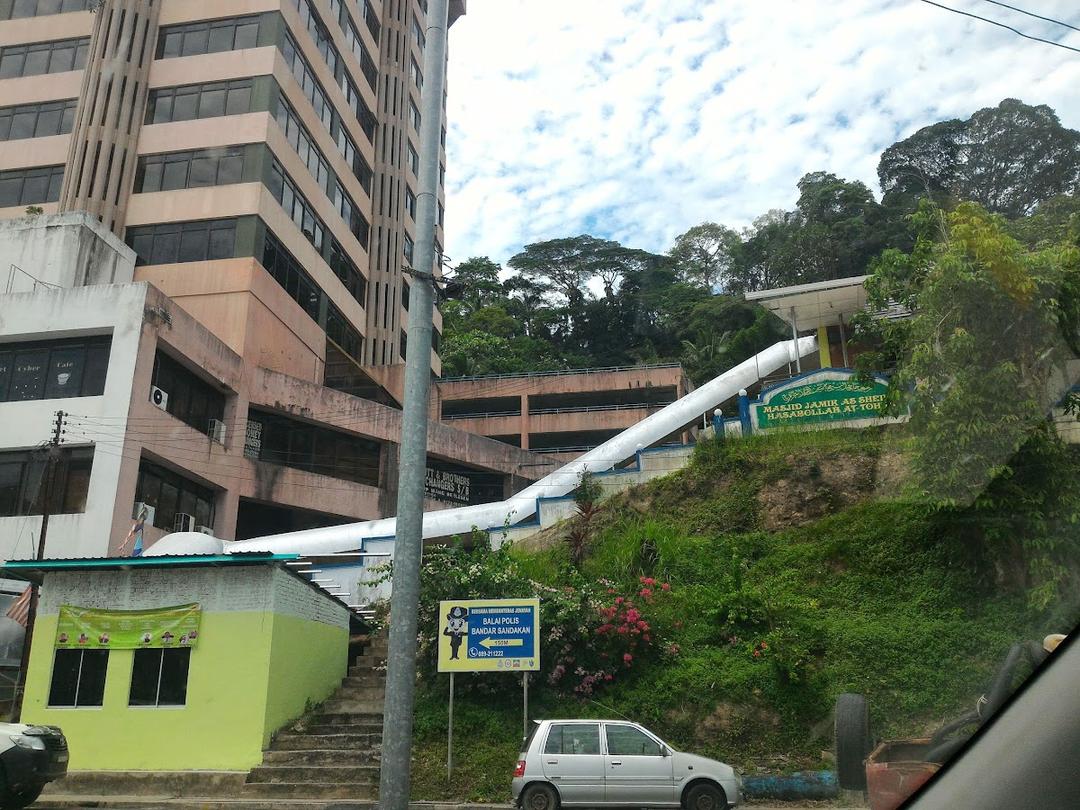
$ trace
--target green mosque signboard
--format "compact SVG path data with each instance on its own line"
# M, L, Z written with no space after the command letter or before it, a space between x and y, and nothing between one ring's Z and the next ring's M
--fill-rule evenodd
M883 377L867 381L859 381L853 372L845 370L828 369L806 375L766 391L759 402L752 404L754 426L758 431L784 427L800 427L840 422L862 424L892 420L882 415L881 410L886 398L888 383Z

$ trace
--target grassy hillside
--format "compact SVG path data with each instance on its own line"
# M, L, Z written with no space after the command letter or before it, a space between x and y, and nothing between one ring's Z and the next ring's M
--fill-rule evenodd
M897 435L867 430L790 434L700 446L689 468L608 500L593 522L591 540L579 573L574 573L558 531L509 553L509 565L541 587L560 589L590 580L611 584L610 593L635 590L644 576L671 587L649 605L653 648L586 699L567 694L563 682L530 690L532 717L628 716L646 724L675 745L752 769L784 770L828 766L822 752L831 747L830 708L837 693L854 690L869 695L876 733L885 737L928 730L973 704L1011 642L1063 629L1028 607L1024 591L996 586L954 557L939 527L919 504L898 496L904 465ZM414 768L414 796L425 799L506 800L521 732L520 689L507 674L459 678L455 727L457 771L449 784L445 775L446 677L429 676L421 688L416 716L417 756ZM482 567L484 551L462 559Z

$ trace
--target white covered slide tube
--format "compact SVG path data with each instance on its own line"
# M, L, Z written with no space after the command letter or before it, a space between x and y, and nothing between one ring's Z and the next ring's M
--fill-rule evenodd
M695 422L699 417L760 379L795 361L796 355L805 356L817 350L816 337L806 337L778 343L743 362L541 479L504 501L424 513L423 534L424 539L468 534L474 529L494 529L519 523L537 513L537 499L562 496L574 491L583 470L598 472L607 470L635 455L638 449L647 447ZM365 541L392 539L396 530L396 517L272 535L233 542L221 541L225 553L264 551L278 553L325 554L365 549ZM147 551L150 555L202 553L188 549L189 539L178 534L165 537Z

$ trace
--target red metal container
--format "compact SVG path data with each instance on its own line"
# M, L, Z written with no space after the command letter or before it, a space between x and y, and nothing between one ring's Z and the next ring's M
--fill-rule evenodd
M925 761L925 756L930 748L930 738L884 741L874 749L866 760L867 789L871 810L894 810L928 780L940 768L939 764Z

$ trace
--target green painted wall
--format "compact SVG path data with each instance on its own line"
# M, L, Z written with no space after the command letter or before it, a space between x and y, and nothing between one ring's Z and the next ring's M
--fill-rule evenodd
M261 762L263 743L269 736L265 727L270 656L277 617L267 612L223 612L203 614L199 641L191 656L186 707L151 708L127 706L133 650L111 650L102 708L48 708L47 703L57 619L55 615L41 616L35 628L23 715L26 722L59 725L64 731L70 746L70 770L248 770Z
M307 701L314 705L328 697L340 686L342 678L347 674L348 644L348 629L277 614L274 618L270 670L273 674L268 685L265 718L265 741L268 742L273 732L305 713Z

